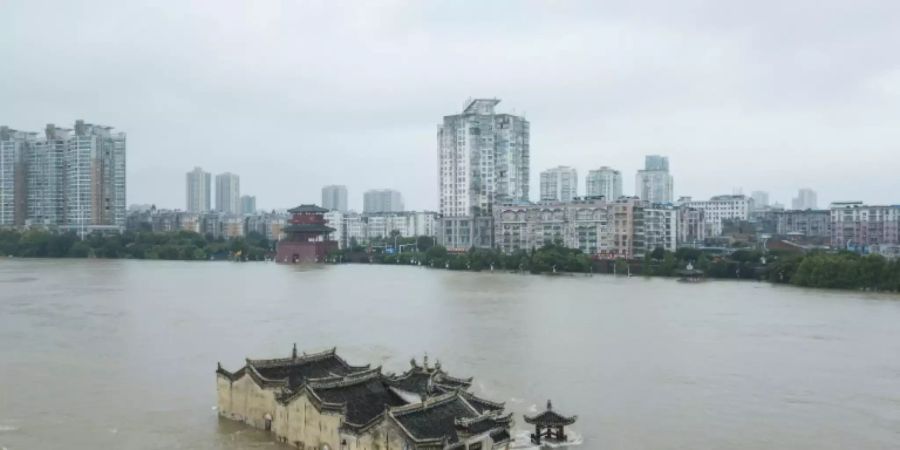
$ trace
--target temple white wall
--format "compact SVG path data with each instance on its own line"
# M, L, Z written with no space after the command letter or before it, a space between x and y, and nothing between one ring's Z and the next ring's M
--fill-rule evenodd
M219 414L234 420L240 421L257 428L264 429L267 415L274 419L276 401L274 395L274 390L261 388L256 383L250 376L246 374L234 382L221 375L217 375L218 407Z

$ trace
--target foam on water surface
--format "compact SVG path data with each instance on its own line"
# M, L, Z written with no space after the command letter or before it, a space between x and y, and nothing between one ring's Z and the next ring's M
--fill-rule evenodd
M510 449L534 450L553 448L568 448L583 445L583 437L579 434L567 428L566 433L570 439L566 442L562 443L544 442L539 446L532 443L530 437L532 431L526 430L516 430Z

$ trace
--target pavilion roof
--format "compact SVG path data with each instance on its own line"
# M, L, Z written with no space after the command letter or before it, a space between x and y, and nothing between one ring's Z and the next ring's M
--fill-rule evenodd
M525 415L524 418L525 423L542 426L565 426L574 424L577 419L577 416L564 416L552 410L552 403L548 400L546 410L538 415L532 416Z
M288 212L293 214L296 213L324 213L329 212L329 210L318 206L313 204L302 204L294 208L288 210Z

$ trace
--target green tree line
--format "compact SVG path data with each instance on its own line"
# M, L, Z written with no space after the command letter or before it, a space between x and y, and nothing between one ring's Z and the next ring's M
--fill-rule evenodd
M94 233L87 236L82 240L74 233L56 233L38 230L19 231L4 230L0 232L0 255L19 257L94 258L117 258L183 260L233 259L248 260L264 260L272 254L272 243L259 233L249 233L246 237L230 239L217 238L189 231L163 232L128 231L121 234L108 234Z
M748 249L740 249L728 254L713 253L692 248L681 248L674 252L658 248L639 261L594 261L579 250L567 248L557 243L529 251L519 251L507 255L495 249L472 249L463 253L449 253L446 248L435 244L431 237L397 239L398 245L410 245L410 250L391 254L372 247L354 246L331 255L331 261L349 261L392 264L421 265L441 269L480 271L488 269L537 273L564 272L587 273L627 273L669 277L678 276L689 264L709 278L760 280L806 287L900 292L900 260L888 260L879 255L860 255L848 252L813 252L808 254ZM393 242L377 244L393 247Z

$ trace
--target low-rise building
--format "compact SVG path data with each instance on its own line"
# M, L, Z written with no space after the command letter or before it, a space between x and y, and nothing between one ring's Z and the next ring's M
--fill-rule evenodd
M670 204L656 204L644 208L644 233L645 247L646 251L652 251L657 248L662 248L665 250L673 252L677 249L677 243L678 235L677 231L678 211L675 207Z
M866 205L858 200L848 202L835 202L831 204L830 212L831 226L831 243L834 248L862 251L867 251L868 247L878 245L893 245L900 244L900 205Z
M496 205L494 209L495 234L495 245L503 252L508 254L521 250L531 250L550 244L558 243L571 248L577 248L590 255L595 255L609 249L605 247L607 240L608 204L604 198L565 202L552 201L533 204L512 204Z
M678 206L702 210L706 236L709 237L716 237L721 236L723 229L722 225L723 221L747 221L750 217L750 213L753 204L753 200L743 195L720 195L712 197L706 201L696 201L688 197L681 197L678 202Z
M532 204L507 204L494 206L495 246L506 254L521 250L530 250L557 243L570 248L576 248L593 257L612 258L641 258L646 250L645 233L645 211L647 204L635 198L624 198L611 202L602 197L577 199L570 202L543 202ZM674 210L661 207L653 212L655 240L659 245L674 250L676 231Z
M330 226L338 230L334 236L342 248L346 248L353 241L360 245L366 244L372 240L388 238L396 231L400 237L408 238L421 236L436 237L439 220L436 212L424 211L417 211L374 213L346 213L342 214L333 211L326 215L326 220Z
M705 223L704 210L690 207L685 205L682 205L677 208L677 245L690 247L702 245L707 236Z
M608 221L611 232L607 252L601 252L601 257L614 258L623 258L628 259L643 258L647 250L645 242L644 209L647 203L636 197L628 198L624 197L609 205L609 213Z
M258 233L266 237L267 240L274 241L283 238L283 227L288 223L289 215L284 211L274 211L270 212L259 212L256 214L245 218L245 232L248 234L252 232Z

